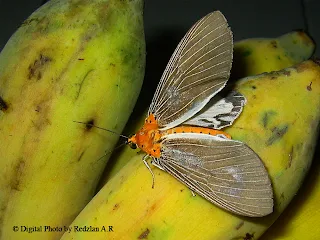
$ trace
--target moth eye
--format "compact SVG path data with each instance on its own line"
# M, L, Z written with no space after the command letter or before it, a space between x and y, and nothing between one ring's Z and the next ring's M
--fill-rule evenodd
M136 149L137 147L138 146L134 143L130 142L129 145L131 149Z

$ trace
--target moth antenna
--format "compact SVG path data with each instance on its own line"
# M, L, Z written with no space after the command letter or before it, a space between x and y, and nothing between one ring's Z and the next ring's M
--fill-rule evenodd
M98 163L102 158L110 154L115 150L116 150L125 145L126 145L126 141L125 143L123 143L115 147L114 149L107 152L105 152L105 154L98 159L96 161L94 164Z
M114 134L124 138L127 139L128 139L130 138L126 136L121 134L108 129L97 126L89 122L74 121L72 121L76 123L85 124L87 126L94 127L98 129L100 129Z

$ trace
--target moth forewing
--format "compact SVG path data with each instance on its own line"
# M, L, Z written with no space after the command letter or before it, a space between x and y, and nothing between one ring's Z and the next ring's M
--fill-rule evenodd
M170 60L163 74L149 109L149 114L154 114L158 122L159 126L162 130L168 129L177 126L193 116L205 106L213 96L223 89L229 77L232 63L233 42L232 33L228 26L226 19L221 12L217 11L207 15L198 21L187 33L181 41Z
M255 217L264 216L270 214L273 210L273 196L270 179L266 170L259 157L247 146L241 142L222 138L205 134L190 133L168 134L162 143L161 156L157 163L166 171L188 186L193 191L197 193L213 203L227 210L240 215Z

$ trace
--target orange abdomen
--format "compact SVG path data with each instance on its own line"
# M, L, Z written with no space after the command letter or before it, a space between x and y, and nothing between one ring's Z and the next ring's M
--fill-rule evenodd
M166 134L183 133L200 133L212 135L223 135L230 139L231 139L231 136L228 134L222 131L213 129L200 127L190 126L181 126L166 130L164 133Z

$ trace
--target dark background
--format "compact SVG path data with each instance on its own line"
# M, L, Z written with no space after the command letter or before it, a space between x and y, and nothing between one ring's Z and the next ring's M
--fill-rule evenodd
M221 10L227 18L230 25L234 33L235 40L238 40L251 37L275 37L284 33L297 29L303 29L308 31L318 44L320 41L320 31L316 31L320 26L320 0L271 0L267 1L255 0L160 0L145 0L145 24L147 45L155 41L154 39L165 36L170 38L172 32L174 32L172 39L178 41L192 24L201 17L210 12L217 9ZM33 11L47 1L45 0L0 0L0 51L11 35L19 26ZM320 51L318 48L316 56L320 56ZM177 43L173 43L173 49Z

